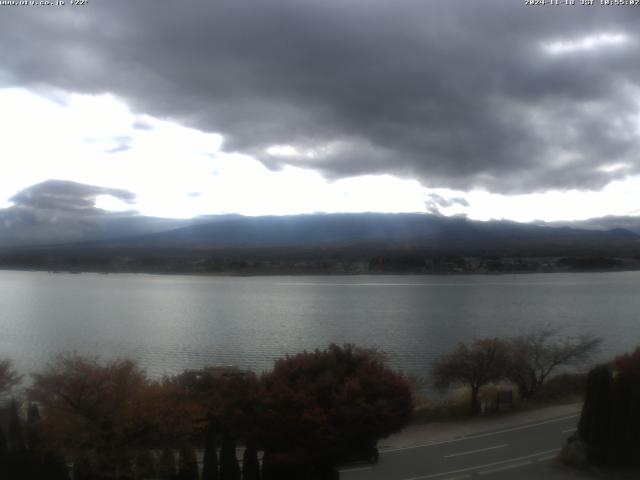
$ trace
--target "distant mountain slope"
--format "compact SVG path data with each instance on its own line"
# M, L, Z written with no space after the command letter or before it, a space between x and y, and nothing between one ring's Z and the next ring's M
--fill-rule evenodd
M293 216L243 217L235 215L198 218L199 223L161 232L111 239L42 246L18 247L0 250L0 268L70 271L236 274L450 273L488 273L622 270L640 269L640 235L624 229L601 230L543 226L503 221L483 222L424 214L366 214L318 214Z
M580 229L608 230L613 229L624 229L640 235L640 216L604 216L606 217L589 218L591 219L577 221L553 222L546 223L542 222L538 225L556 227L567 226Z
M640 245L640 236L627 230L617 229L603 231L562 227L550 227L504 221L479 222L457 217L447 217L425 214L396 214L364 213L360 214L317 214L290 216L243 217L234 215L210 217L208 221L201 219L202 223L162 232L85 245L105 248L188 249L229 249L299 247L303 248L322 247L341 247L374 245L398 248L453 249L471 253L479 249L534 249L540 252L546 248L562 248L568 251L572 249L633 247Z
M121 214L98 211L80 215L76 213L46 209L23 209L15 208L0 210L0 248L6 247L49 245L75 242L100 241L130 237L149 233L162 232L179 227L192 224L198 220L187 220L146 217L127 213Z

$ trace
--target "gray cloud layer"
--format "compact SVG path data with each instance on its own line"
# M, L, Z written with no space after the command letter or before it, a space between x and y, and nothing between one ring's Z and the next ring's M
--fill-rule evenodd
M39 209L54 211L59 211L77 214L102 214L102 210L95 208L96 197L100 195L109 195L129 203L135 201L135 194L125 190L102 187L61 180L49 180L24 189L11 197L10 201L14 203L14 208Z
M48 180L22 190L10 199L15 205L5 209L0 209L0 247L50 244L111 239L163 231L191 224L199 220L181 220L146 217L139 216L136 211L116 212L108 212L95 207L95 203L97 195L110 195L126 202L132 202L135 198L134 194L126 190L114 189L60 180Z
M331 178L368 173L387 173L416 178L428 186L468 189L476 186L509 193L575 188L599 188L612 180L639 171L638 99L640 67L635 33L640 10L632 7L527 7L516 1L337 0L315 1L296 0L246 1L229 0L176 2L140 1L94 2L86 8L12 8L0 16L0 56L8 84L49 85L82 92L113 92L123 96L139 111L165 116L226 136L226 150L251 153L275 169L284 162L318 169ZM542 43L558 39L573 40L599 33L629 34L631 43L555 56L544 51ZM316 151L306 156L278 158L264 154L266 146L282 143ZM616 170L601 168L616 162L622 165Z

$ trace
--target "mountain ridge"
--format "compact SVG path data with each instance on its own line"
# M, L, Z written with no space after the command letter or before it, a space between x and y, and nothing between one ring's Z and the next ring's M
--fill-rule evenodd
M31 248L38 249L79 247L92 248L144 247L151 248L250 248L334 246L349 244L420 244L432 246L448 242L469 245L491 241L528 243L547 240L579 241L588 238L600 238L604 241L624 241L635 242L640 240L640 235L624 228L598 229L577 228L565 225L555 226L521 223L505 220L477 221L462 217L449 217L420 213L348 213L324 214L250 217L237 215L201 217L184 226L169 224L173 228L147 233L79 242L62 242L57 244L16 247L10 249Z

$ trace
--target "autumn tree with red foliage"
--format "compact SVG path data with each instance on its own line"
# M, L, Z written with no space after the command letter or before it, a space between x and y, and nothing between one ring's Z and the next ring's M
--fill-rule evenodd
M265 480L271 471L280 478L312 478L317 472L333 465L357 451L371 451L379 440L403 428L410 420L413 408L410 384L406 377L389 369L375 351L348 345L340 346L333 344L328 349L302 353L277 360L273 370L263 376L261 384L264 407L261 422L260 442L265 448Z
M213 388L209 390L204 407L211 426L221 432L230 434L236 438L245 441L255 440L260 428L260 417L263 406L261 387L259 378L252 372L242 372L242 373L224 376L214 380Z
M208 478L239 478L234 445L237 440L247 446L243 462L247 478L260 478L257 450L264 450L263 480L276 478L282 480L303 478L307 480L335 478L335 464L354 456L374 457L377 440L399 430L408 423L413 409L410 384L407 378L389 369L376 351L349 346L331 345L328 349L294 355L277 361L273 370L261 376L237 370L220 375L215 368L152 381L133 361L125 360L102 361L76 355L61 355L39 374L35 374L28 392L29 400L40 406L41 416L32 415L32 422L37 428L35 443L52 447L72 461L75 477L93 479L131 479L145 472L170 479L179 472L183 478L194 477L192 442L194 438L206 439L204 475ZM223 440L219 469L215 451L216 437ZM150 450L163 452L156 465ZM175 464L175 450L181 450L179 470Z
M614 367L620 377L625 379L640 388L640 346L632 353L619 356L614 360Z
M141 450L157 444L165 445L169 442L176 442L190 433L192 421L189 415L189 405L182 393L181 387L169 378L155 383L131 360L119 360L103 363L94 358L88 358L75 355L62 355L50 364L45 371L33 376L33 383L28 392L30 399L40 405L42 410L42 434L47 444L57 446L67 457L85 459L93 470L92 475L96 478L132 478L133 465Z

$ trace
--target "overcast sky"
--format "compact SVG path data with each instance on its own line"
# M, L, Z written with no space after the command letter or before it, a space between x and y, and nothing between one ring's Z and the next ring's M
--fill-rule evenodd
M38 199L74 198L84 207L132 211L147 215L178 217L223 213L254 215L348 211L421 211L467 215L475 219L566 220L609 215L640 215L640 114L640 6L564 5L526 6L524 0L258 0L90 0L83 6L0 5L0 208L29 207L30 192L38 191ZM59 189L71 183L50 182L43 185L56 191L23 190L52 178L92 185L86 189L74 187L61 197Z

